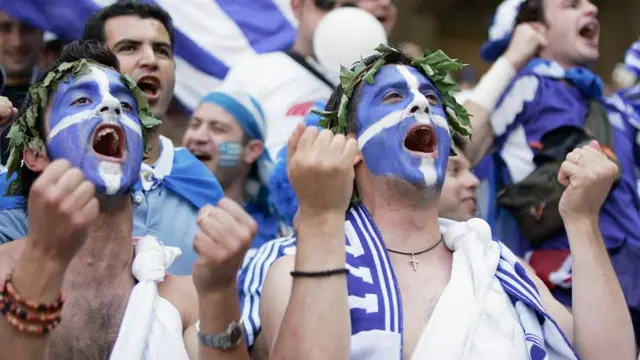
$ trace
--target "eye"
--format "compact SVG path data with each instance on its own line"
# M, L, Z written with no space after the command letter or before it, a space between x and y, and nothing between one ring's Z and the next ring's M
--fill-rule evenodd
M438 97L433 93L429 93L425 95L430 104L435 106L440 105L440 101Z
M394 91L393 91L389 93L383 98L383 103L387 104L391 104L396 103L402 100L403 100L403 96L400 94Z
M72 106L76 105L83 106L81 105L86 105L91 103L91 101L89 98L85 97L82 97L78 98L71 103Z
M133 111L133 106L130 104L126 102L121 102L121 104L122 108L128 111Z

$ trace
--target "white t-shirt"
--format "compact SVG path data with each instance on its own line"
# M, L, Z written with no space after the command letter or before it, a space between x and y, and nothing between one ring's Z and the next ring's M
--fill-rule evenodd
M274 159L278 152L287 142L290 135L298 123L304 119L316 101L327 101L333 89L308 70L299 64L284 52L273 52L254 56L232 67L221 85L221 89L232 91L243 91L251 95L259 101L265 114L267 126L266 135L266 147ZM310 63L318 72L324 75L324 71L316 64Z

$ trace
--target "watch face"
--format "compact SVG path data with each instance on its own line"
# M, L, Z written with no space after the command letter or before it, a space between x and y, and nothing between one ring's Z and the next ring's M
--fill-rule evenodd
M234 325L230 330L229 335L229 339L232 344L235 344L240 342L241 341L243 332L242 331L242 324L235 323L232 325Z

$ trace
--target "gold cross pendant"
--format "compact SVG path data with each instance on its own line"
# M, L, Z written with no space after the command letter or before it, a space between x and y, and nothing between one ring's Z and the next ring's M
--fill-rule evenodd
M420 261L416 260L414 255L412 252L409 262L412 264L414 271L417 271L417 266L416 266L419 262Z

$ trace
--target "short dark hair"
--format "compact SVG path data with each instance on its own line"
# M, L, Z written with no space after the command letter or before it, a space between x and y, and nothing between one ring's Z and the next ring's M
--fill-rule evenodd
M84 28L83 40L96 40L105 42L106 38L105 33L105 24L109 19L120 16L133 15L145 19L151 18L159 21L162 23L169 35L172 48L175 48L175 38L173 22L170 15L158 5L151 3L143 3L136 1L127 0L125 1L119 1L111 5L105 7L91 15Z
M544 23L546 19L544 12L544 0L526 0L521 6L515 21L515 26L522 23L533 22L540 22Z
M119 63L118 59L103 42L92 40L87 41L74 41L64 46L59 55L39 77L36 82L36 84L40 83L50 72L56 69L62 64L66 62L72 62L84 59L90 60L106 67L109 67L119 71ZM19 167L18 171L21 179L20 188L21 195L26 199L33 183L40 174L35 172L23 165ZM44 110L40 109L36 118L36 129L46 145L45 135ZM33 99L28 92L20 110L19 117L33 105ZM35 134L26 134L30 136L35 136ZM18 155L22 158L22 153Z
M364 59L365 65L370 66L383 56L385 57L385 65L390 65L394 64L405 65L413 67L412 59L403 53L397 52L392 52L384 55L380 54L372 55ZM347 109L347 128L348 132L357 132L355 117L358 100L363 83L362 80L356 87L350 99ZM334 90L329 99L326 106L326 110L331 112L338 111L344 91L341 85L338 85ZM428 77L421 68L415 67L418 71L428 78Z

